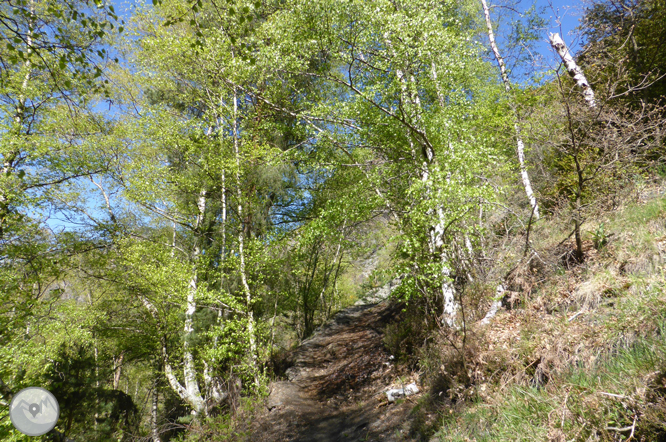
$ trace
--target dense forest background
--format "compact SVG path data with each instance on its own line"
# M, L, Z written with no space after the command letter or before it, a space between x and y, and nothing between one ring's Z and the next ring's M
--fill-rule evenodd
M241 436L243 424L280 371L284 355L337 311L371 290L396 280L395 301L404 303L405 315L388 333L386 344L405 367L422 372L425 383L446 377L444 400L427 402L436 419L418 437L442 436L458 440L508 440L532 419L548 433L529 440L595 440L656 439L666 434L665 345L655 347L664 325L665 156L666 4L663 0L591 0L583 5L577 53L568 52L574 37L545 34L544 10L521 3L454 0L412 2L397 0L153 0L123 17L103 0L4 0L0 12L0 439L29 440L13 429L6 410L13 394L36 384L53 391L62 406L59 424L44 440L224 440ZM490 323L500 307L521 315L513 324L524 333L522 344L477 332L473 324ZM628 374L645 380L613 398L581 393L626 381ZM601 312L587 330L569 329L575 315ZM537 58L535 46L550 38L553 52ZM541 333L567 340L548 344L531 338ZM543 311L559 327L526 315ZM585 351L571 343L597 341ZM611 377L602 382L599 359Z

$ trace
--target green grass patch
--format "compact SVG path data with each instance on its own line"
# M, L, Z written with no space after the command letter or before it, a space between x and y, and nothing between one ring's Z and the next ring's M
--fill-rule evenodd
M663 219L666 215L666 198L657 198L645 204L635 204L627 207L622 213L621 218L630 223L636 225L640 225L648 221L656 219Z
M560 440L627 440L633 431L635 440L657 441L666 436L666 407L664 403L666 388L660 386L666 376L666 341L660 337L666 329L663 322L654 336L637 340L627 348L615 348L608 352L591 367L575 367L555 377L543 389L527 388L515 385L505 388L499 388L490 395L471 404L460 414L446 418L435 439L441 441L525 441Z

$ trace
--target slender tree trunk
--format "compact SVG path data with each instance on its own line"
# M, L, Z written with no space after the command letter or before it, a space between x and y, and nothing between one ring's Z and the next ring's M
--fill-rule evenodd
M430 242L429 247L432 254L439 253L442 280L441 287L443 302L443 311L442 320L450 327L456 327L457 319L458 303L455 298L455 289L452 282L451 271L443 237L446 222L443 210L438 207L437 212L438 223L430 228ZM418 91L412 90L411 85L415 82L412 75L408 81L402 69L397 69L396 74L401 86L401 92L404 100L408 106L412 108L412 117L422 133L424 131L421 119L421 104ZM430 178L431 168L437 167L434 148L427 141L425 134L421 133L423 140L420 144L424 158L421 168L421 180L425 183L428 194L433 191ZM416 158L416 151L410 134L410 144L413 157ZM391 48L392 46L387 34L385 36L387 43ZM433 69L435 79L437 69Z
M551 45L561 58L569 74L574 80L582 92L583 97L590 109L596 109L596 101L594 92L582 70L577 64L571 55L566 45L558 33L550 34L549 38ZM578 261L584 261L584 256L582 242L581 226L583 221L582 218L582 200L584 181L583 170L580 165L578 151L572 131L572 143L575 150L573 157L575 162L578 182L578 186L575 197L574 231L576 244L576 257ZM569 115L569 125L571 126L571 118Z
M278 305L278 293L276 290L275 294L274 303L274 310L271 321L271 326L269 346L269 350L272 354L274 344L275 342L275 324L277 315Z
M196 296L198 280L197 269L198 260L201 252L197 237L192 255L193 271L192 276L190 280L186 306L183 345L183 355L184 363L183 370L185 387L195 414L205 413L205 407L197 379L193 355L190 342L194 335L193 319L197 306ZM198 233L203 221L206 205L206 190L202 188L197 203L198 213L196 218L194 231Z
M558 33L550 34L549 40L551 45L561 58L569 74L580 88L581 88L584 99L590 108L595 108L596 104L595 95L593 90L586 78L584 74L571 55L566 45Z
M114 370L113 389L116 390L119 388L120 381L122 370L122 365L124 357L124 352L121 352L118 358L114 358Z
M322 310L327 311L327 304L325 298L325 294L326 290L329 286L330 277L336 269L336 264L338 261L340 255L342 242L342 235L338 242L334 256L329 270L327 265L324 270L325 275L323 284L321 289L319 298L322 306ZM343 236L346 225L346 218L343 222L342 231ZM335 273L334 285L337 280L337 270ZM339 271L339 266L337 266L337 267Z
M312 263L310 276L302 290L301 295L303 303L304 319L304 330L302 338L308 338L313 330L313 321L315 306L310 303L310 297L312 286L315 276L319 261L320 249L319 251L320 244L317 242L313 242L313 251L311 254L309 263Z
M165 376L170 386L179 397L188 403L190 403L186 389L182 386L174 374L173 369L169 361L165 338L162 336L162 358ZM141 296L140 298L144 306L155 320L155 321L159 321L159 313L156 307L145 297Z
M222 263L226 257L226 251L227 243L226 245L227 213L227 197L226 168L226 163L223 163L221 170L221 208L222 212L221 231L222 238L221 239L221 247L220 258ZM220 157L225 159L224 145L220 142ZM222 273L220 283L221 284L220 289L222 289L222 283L224 280L224 267L220 266ZM218 119L218 127L223 128L223 120L221 116ZM220 100L220 109L223 105L223 99L221 95ZM220 140L223 140L223 134L219 133ZM234 113L234 119L236 116ZM235 122L234 127L235 129Z
M162 442L159 435L158 422L158 403L159 397L158 382L157 375L154 380L152 395L152 400L151 413L150 424L151 428L152 442Z
M510 97L510 106L512 110L514 118L514 129L516 140L520 171L521 177L526 194L535 217L538 220L540 216L539 211L538 204L532 188L525 161L524 151L525 149L521 134L521 129L518 120L517 112L511 96ZM504 61L499 51L495 38L490 17L489 9L486 0L481 0L491 48L499 67L502 79L506 92L510 95L512 89Z
M173 391L177 393L179 397L189 404L192 409L192 414L197 415L206 413L205 401L201 393L197 379L197 374L190 342L193 337L193 317L196 311L197 269L197 264L200 254L200 247L197 238L192 255L193 266L186 303L183 343L183 362L184 387L178 380L168 359L168 354L165 341L162 342L162 354L165 376ZM194 228L195 234L201 228L206 206L206 190L202 188L197 201L198 213L195 220ZM155 319L159 320L158 310L147 298L141 297L142 302L146 308ZM172 256L174 255L176 234L175 224L174 222Z
M94 349L95 371L95 386L97 391L99 392L100 383L99 378L99 365L98 356L99 358L97 340L95 336L94 341ZM94 432L97 433L98 425L99 414L98 409L99 411L99 398L96 394L95 401L96 408L94 416Z
M247 278L245 263L244 236L244 229L242 225L238 233L239 254L239 270L247 309L248 333L250 352L250 361L254 374L254 379L255 387L258 387L259 383L257 375L257 347L255 333L256 326L253 314L252 297ZM234 86L233 109L233 136L236 165L235 175L236 182L237 211L239 220L243 220L242 189L242 185L240 177L241 166L239 133L238 122L238 95L237 90Z
M581 263L584 259L584 255L582 241L581 226L583 221L582 216L582 197L584 189L584 178L583 171L578 156L578 152L575 152L573 156L575 161L578 183L575 198L575 204L574 227L576 246L576 259Z
M226 188L226 174L223 168L221 176L221 195L222 217L222 223L221 228L222 232L221 247L221 263L226 257L226 235L227 213ZM221 265L222 272L221 279L221 285L224 278L224 269Z
M581 205L580 196L577 196L575 202L576 208L576 212L574 220L575 239L576 245L576 259L580 262L584 261L584 256L582 240L581 227Z

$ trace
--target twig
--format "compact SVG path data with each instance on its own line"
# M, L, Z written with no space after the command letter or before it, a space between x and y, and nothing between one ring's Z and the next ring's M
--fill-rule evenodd
M604 429L618 432L624 432L632 430L632 434L635 427L635 425L630 426L621 428L615 427L607 427Z
M572 321L581 314L586 312L586 309L583 309L573 315L572 317L568 319L568 322L570 322Z
M598 394L620 399L629 399L629 397L624 395L610 393L604 392L598 392Z
M569 392L567 391L564 402L562 408L562 415L561 424L560 428L563 429L564 427L565 418L566 414L566 404L568 400L568 396Z
M523 258L527 255L530 245L529 239L532 225L533 218L535 213L536 206L535 204L532 208L526 231L526 236L525 247L523 255Z

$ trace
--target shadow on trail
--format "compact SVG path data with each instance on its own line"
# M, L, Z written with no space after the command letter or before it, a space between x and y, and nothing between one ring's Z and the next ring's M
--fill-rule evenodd
M408 441L409 426L406 421L415 401L411 398L399 404L388 404L384 393L388 385L395 380L397 373L391 357L382 344L385 326L400 312L401 306L386 300L377 304L357 305L341 311L292 352L291 358L292 366L285 371L289 380L273 382L267 404L270 410L256 421L251 439L272 442L292 441L297 442Z

